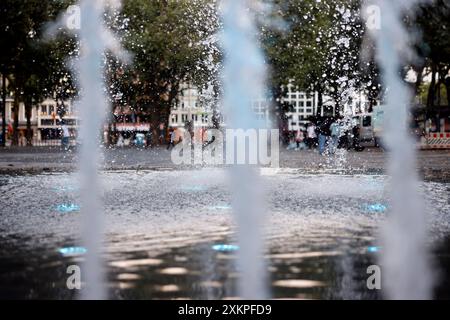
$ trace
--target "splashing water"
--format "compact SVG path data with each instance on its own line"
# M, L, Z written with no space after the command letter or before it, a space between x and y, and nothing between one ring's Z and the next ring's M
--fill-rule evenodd
M426 222L423 202L418 193L418 180L415 163L415 151L412 139L409 135L408 124L408 105L412 101L408 89L398 73L402 66L401 59L409 48L410 36L403 25L402 16L406 10L410 10L420 1L416 0L401 1L385 0L378 0L376 3L380 10L380 20L381 30L373 30L376 39L377 49L377 58L382 70L382 75L387 91L387 99L385 140L390 150L389 158L389 173L392 177L391 185L392 199L391 211L382 234L382 240L383 252L381 256L381 263L383 267L383 282L388 298L395 299L431 299L432 279L426 245Z
M81 299L105 299L107 295L104 283L103 263L100 256L103 230L104 225L102 205L100 199L101 188L97 172L100 155L98 138L107 108L107 100L104 94L104 73L105 51L109 50L114 54L126 60L127 56L121 49L119 43L105 26L103 18L104 12L108 5L112 8L117 8L121 5L119 0L80 0L78 4L80 27L69 26L68 17L64 16L51 26L47 32L49 36L54 36L62 27L66 27L72 32L77 33L81 49L81 53L75 64L74 72L78 77L79 86L81 90L81 99L77 104L81 116L80 137L81 144L79 168L81 203L80 207L83 219L83 241L86 258L82 271L86 285L81 294ZM61 207L66 210L74 207ZM60 253L69 252L70 248Z
M105 112L107 108L107 100L104 95L104 84L103 73L104 53L108 49L120 56L120 47L114 37L104 26L103 13L107 4L117 8L121 2L102 0L97 1L84 0L80 1L81 14L81 22L80 39L82 47L82 53L78 64L80 75L80 85L83 91L80 105L82 122L80 132L82 146L81 147L79 168L80 172L81 197L82 203L81 209L84 219L83 238L87 252L84 268L84 274L87 286L83 293L83 299L103 299L107 297L104 285L104 273L102 269L101 250L102 235L104 223L102 206L100 201L101 189L97 172L97 167L100 155L99 146L97 138L101 129Z
M262 96L266 72L262 53L257 44L256 33L251 14L248 8L249 2L241 0L223 0L222 5L222 14L224 26L222 41L224 52L224 106L228 127L234 129L256 129L260 126L251 107L252 99ZM239 295L245 299L261 299L266 298L265 267L263 260L263 246L261 226L263 222L265 213L260 201L264 198L260 189L260 179L258 171L248 165L234 165L230 170L230 177L233 199L232 206L237 219L239 248L238 255L238 268L241 273L241 279L239 285ZM249 152L247 143L244 150L239 150L248 156Z

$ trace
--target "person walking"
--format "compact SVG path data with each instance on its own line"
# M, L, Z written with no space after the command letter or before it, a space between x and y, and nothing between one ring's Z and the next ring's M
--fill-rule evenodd
M164 136L165 132L165 127L164 123L160 123L159 126L159 143L161 146L164 142L165 138Z
M307 131L307 145L309 149L313 148L316 143L317 134L316 133L316 125L315 127L314 123L311 122L308 124Z
M149 130L146 134L145 138L146 142L146 147L148 147L152 148L153 146L153 135L152 130L150 127Z
M355 125L352 130L353 139L352 146L353 147L355 151L360 152L364 150L365 148L365 147L360 145L360 127L359 125Z
M319 154L324 156L326 148L329 145L331 133L330 129L331 121L328 117L324 118L317 128L319 133Z
M305 149L305 147L306 147L304 142L305 138L303 131L300 129L299 129L296 134L296 151Z
M62 135L61 145L62 147L65 151L69 150L70 138L70 133L68 127L65 122L66 121L62 121L61 129Z
M171 129L170 134L170 141L168 145L167 150L169 150L172 146L172 149L175 145L175 141L176 133L174 129Z
M331 155L335 153L337 149L340 136L340 126L337 120L337 118L330 126L331 136L330 151Z

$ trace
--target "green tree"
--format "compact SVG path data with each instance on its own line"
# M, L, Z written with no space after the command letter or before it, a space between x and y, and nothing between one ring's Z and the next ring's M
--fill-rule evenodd
M363 67L360 63L360 50L364 33L364 26L360 17L360 10L361 2L357 0L303 0L283 1L276 1L280 17L287 23L287 30L281 32L268 29L263 32L264 43L272 73L271 82L278 101L284 94L283 90L275 88L286 87L289 82L300 90L308 92L318 92L319 99L318 104L321 109L323 102L322 96L326 94L332 97L337 105L337 110L341 109L345 97L349 95L348 91L353 88L359 88L368 83L374 83L374 73L361 72Z
M12 145L18 145L18 114L20 101L24 103L27 122L27 144L31 146L31 115L33 103L37 103L47 95L51 95L59 75L67 73L64 65L69 45L66 40L49 42L43 40L47 23L55 20L60 11L68 5L71 1L33 0L3 0L1 4L0 10L5 18L1 20L2 37L0 37L1 47L5 49L0 55L0 66L2 74L8 75L9 86L14 95L13 111L14 115Z
M420 6L416 21L417 26L421 32L421 42L417 47L417 51L419 55L424 61L420 66L415 68L419 75L416 87L416 93L421 85L422 78L421 75L424 70L431 74L431 82L428 88L428 93L426 106L430 108L442 104L443 97L441 88L445 87L446 98L447 104L450 100L450 41L448 34L450 27L450 5L449 1L443 0L437 0L432 3L426 3Z
M130 105L138 111L147 112L154 127L163 122L167 125L171 107L175 102L180 90L180 83L189 82L201 87L213 79L214 65L218 62L219 56L213 40L213 36L218 27L216 12L216 1L200 0L167 1L125 0L120 18L115 23L116 30L122 37L125 48L134 56L131 64L126 66L114 60L110 62L110 85L113 95L121 97L117 103Z

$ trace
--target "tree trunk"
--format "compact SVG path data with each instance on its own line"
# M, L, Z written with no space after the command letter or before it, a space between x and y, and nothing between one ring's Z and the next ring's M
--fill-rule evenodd
M419 66L421 67L414 68L414 70L417 74L415 85L415 95L416 97L419 93L420 87L422 83L423 79L423 74L424 66Z
M19 143L19 133L18 129L19 123L19 100L18 93L16 93L14 97L13 108L13 130L11 146L17 146Z
M164 143L168 131L167 131L169 127L169 120L171 109L171 107L169 103L165 102L163 102L159 108L158 126L159 128L159 123L163 123L164 125L164 134L165 132L164 139ZM189 119L187 120L191 121L191 119Z
M432 76L431 78L431 82L429 86L428 94L427 99L427 108L430 108L434 106L435 95L436 75L436 66L434 62L432 62L431 67Z
M447 77L444 82L446 87L447 103L447 104L450 108L450 77Z
M321 89L319 89L318 92L318 107L322 108L323 106L323 94Z
M1 146L4 147L5 147L6 143L6 76L4 72L2 74L2 137Z
M437 106L439 107L441 104L441 84L442 78L441 76L442 68L439 64L438 68L437 79L437 91L436 89L437 97Z
M323 111L323 91L321 87L320 86L316 88L316 90L318 94L318 100L317 105L316 116L321 116L321 115Z
M24 105L25 109L26 123L26 145L28 146L32 146L32 137L33 135L31 127L32 104L32 99L27 97L25 100L25 104Z

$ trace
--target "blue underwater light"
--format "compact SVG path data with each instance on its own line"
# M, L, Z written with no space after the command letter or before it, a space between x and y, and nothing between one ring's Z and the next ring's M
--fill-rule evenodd
M237 251L239 248L240 247L236 245L224 244L216 244L218 245L213 245L212 248L213 250L223 252L228 252Z
M218 210L227 210L232 208L232 206L230 205L224 204L226 205L220 205L212 206L208 207L211 209Z
M83 247L65 247L59 249L58 252L64 256L68 256L81 255L86 253L87 251L87 249Z
M373 212L381 213L386 211L387 210L387 206L383 204L379 203L375 203L375 204L366 205L365 207L366 211Z
M377 246L369 246L367 249L368 252L371 253L375 253L379 251L381 249Z
M68 204L61 204L56 207L57 211L64 213L78 211L80 210L80 206L72 203Z

